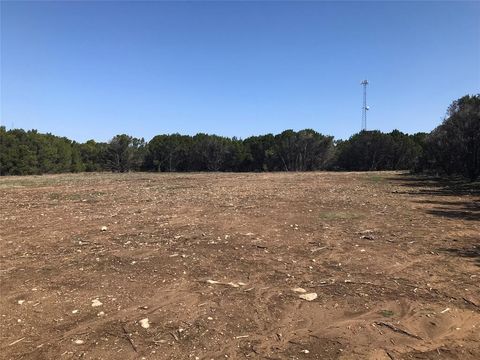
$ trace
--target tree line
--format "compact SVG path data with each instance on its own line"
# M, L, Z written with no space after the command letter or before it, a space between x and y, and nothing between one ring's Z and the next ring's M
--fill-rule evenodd
M0 170L2 175L18 175L91 171L111 171L115 172L144 171L170 172L177 171L293 171L334 170L360 171L379 170L410 170L463 175L475 180L480 174L480 95L467 95L452 103L442 124L430 133L405 134L397 130L387 133L376 131L362 131L345 140L336 140L331 136L321 134L311 129L296 131L288 130L276 135L270 134L239 139L199 133L193 136L177 134L155 136L150 142L124 134L115 136L107 143L91 140L81 143L50 134L42 134L34 130L26 131L19 129L7 130L0 126Z

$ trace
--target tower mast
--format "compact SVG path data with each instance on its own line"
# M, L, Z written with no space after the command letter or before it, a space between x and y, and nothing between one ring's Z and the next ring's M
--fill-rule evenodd
M366 131L367 129L367 112L369 109L369 107L367 105L367 86L369 82L366 79L361 82L361 85L363 85L363 98L362 117L362 123L361 127L362 131Z

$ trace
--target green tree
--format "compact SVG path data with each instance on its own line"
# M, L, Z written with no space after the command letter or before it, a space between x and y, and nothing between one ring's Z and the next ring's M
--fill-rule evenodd
M112 171L117 172L127 172L133 170L139 170L143 162L143 158L145 154L145 143L144 139L139 139L123 134L114 137L108 144L106 155L108 168Z
M472 181L477 179L480 175L480 95L467 95L453 102L447 110L447 115L443 123L431 132L426 139L425 153L422 163L424 168L438 171L442 171L449 175L452 174L458 174L468 176Z

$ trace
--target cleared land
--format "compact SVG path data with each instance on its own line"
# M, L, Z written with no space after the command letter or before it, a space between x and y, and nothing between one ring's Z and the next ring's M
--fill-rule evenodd
M226 359L480 359L480 210L478 193L398 173L163 174L93 174L0 178L1 308L1 359L9 359ZM302 300L292 289L300 287L319 296L313 301Z

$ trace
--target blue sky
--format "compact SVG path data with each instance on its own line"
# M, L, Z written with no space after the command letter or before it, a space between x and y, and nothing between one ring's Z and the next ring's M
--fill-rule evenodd
M362 98L361 79L369 78L368 98L371 109L368 115L368 128L389 131L396 128L406 132L429 131L439 124L450 102L464 95L480 92L480 3L474 2L111 2L13 2L1 1L1 125L53 133L81 141L92 138L104 142L120 132L148 139L157 134L179 132L185 134L204 132L243 138L252 135L310 128L340 138L347 138L360 129Z

